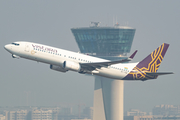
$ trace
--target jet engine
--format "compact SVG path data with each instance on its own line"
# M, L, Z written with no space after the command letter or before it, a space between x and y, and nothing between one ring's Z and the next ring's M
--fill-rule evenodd
M63 66L64 69L69 70L75 71L79 72L81 68L80 64L72 61L64 61Z
M19 59L20 57L14 54L12 54L12 57L15 58Z
M54 65L50 65L50 69L62 72L64 72L69 71L59 66Z

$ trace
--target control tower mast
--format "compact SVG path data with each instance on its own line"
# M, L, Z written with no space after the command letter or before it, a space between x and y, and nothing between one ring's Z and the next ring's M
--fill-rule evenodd
M107 26L103 27L99 26L100 22L91 22L91 23L90 27L72 28L71 30L74 36L79 48L81 52L82 53L97 57L98 57L111 60L124 59L125 56L126 58L126 54L130 52L135 32L135 29L127 26L120 26L119 24L115 24L115 25L111 27ZM93 116L93 120L123 120L123 104L124 82L121 80L115 80L107 78L96 76L95 77L94 98L94 103L93 110L94 108Z

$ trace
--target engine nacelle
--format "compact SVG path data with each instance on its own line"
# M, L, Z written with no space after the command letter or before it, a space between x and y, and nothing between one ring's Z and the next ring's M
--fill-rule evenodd
M12 54L12 57L15 58L19 59L20 57L14 54Z
M81 68L80 64L72 61L64 61L63 68L67 70L70 70L79 72Z
M50 69L62 72L64 72L69 71L59 66L54 65L50 65Z

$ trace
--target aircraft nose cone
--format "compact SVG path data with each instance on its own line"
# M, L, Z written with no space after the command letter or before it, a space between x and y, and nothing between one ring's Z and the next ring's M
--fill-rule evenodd
M10 49L10 45L5 45L4 48L5 49L8 51Z
M7 45L5 45L4 48L5 49L7 50Z

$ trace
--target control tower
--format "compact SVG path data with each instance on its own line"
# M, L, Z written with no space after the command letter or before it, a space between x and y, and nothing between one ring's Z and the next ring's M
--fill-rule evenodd
M81 52L82 53L104 58L105 57L106 59L110 57L120 57L120 55L125 55L130 52L135 32L135 29L130 27L124 26L119 26L119 24L115 24L115 26L111 27L101 27L99 26L99 22L92 22L90 23L95 25L89 27L73 28L71 30L74 36L79 48Z
M124 59L129 52L130 52L135 32L135 29L127 26L120 26L119 24L115 24L115 25L111 27L107 26L102 27L100 26L100 22L91 22L91 24L89 27L73 28L71 30L74 36L79 48L81 53L86 54L93 56L111 60ZM123 106L124 81L120 80L115 80L98 76L95 76L94 98L94 105L93 120L123 120Z

